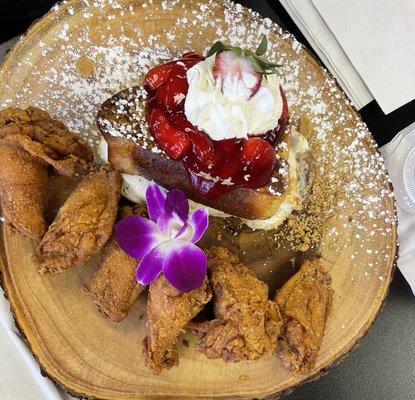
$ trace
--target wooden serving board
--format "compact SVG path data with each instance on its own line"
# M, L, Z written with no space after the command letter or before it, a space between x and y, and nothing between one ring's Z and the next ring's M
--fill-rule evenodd
M155 377L145 366L141 356L141 343L145 335L145 296L141 297L122 323L110 323L93 310L88 290L97 261L52 277L38 277L32 257L36 243L21 236L6 224L2 226L1 247L3 284L16 321L42 370L58 384L72 394L99 399L164 399L168 398L231 399L272 398L307 380L317 377L353 349L372 323L385 299L391 279L396 252L396 228L394 202L384 165L369 132L332 78L295 39L270 21L228 1L154 0L69 0L54 9L34 25L10 52L0 71L0 107L36 105L45 109L95 145L98 137L94 123L97 110L104 100L121 89L138 83L147 69L158 62L190 49L202 52L216 39L254 48L263 32L267 35L271 44L269 58L281 63L282 84L287 94L293 125L305 114L310 118L314 127L310 142L314 151L310 173L316 181L305 212L278 232L244 232L236 237L213 234L207 236L206 243L224 243L236 249L247 264L269 283L271 295L294 270L289 267L291 258L298 259L307 256L297 251L310 241L333 277L334 303L329 316L322 346L315 369L307 375L297 376L286 370L276 356L265 357L258 361L233 364L208 360L196 351L193 336L185 334L190 346L179 343L180 366ZM61 204L71 186L66 180L52 179L50 207L52 211Z

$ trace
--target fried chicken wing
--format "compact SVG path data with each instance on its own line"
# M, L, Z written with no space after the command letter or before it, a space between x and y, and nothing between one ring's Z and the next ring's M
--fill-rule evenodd
M108 317L115 322L121 321L127 314L131 306L140 295L145 288L137 282L135 273L138 262L138 260L132 258L124 252L118 244L114 237L105 245L103 259L92 281L92 296L93 302L96 308L104 317ZM147 208L143 205L137 205L133 207L125 206L120 208L118 214L118 220L130 215L136 215L147 216Z
M47 190L48 176L47 169L44 163L40 163L33 157L21 148L19 144L7 138L0 140L0 163L1 167L0 180L0 200L4 214L8 222L12 224L19 232L34 239L41 239L46 231L47 225L43 215L46 207L47 199Z
M115 322L121 321L127 314L130 308L143 291L145 287L138 283L135 274L138 261L131 257L122 250L115 238L112 238L105 246L103 259L92 281L92 300L96 308L104 317L109 318ZM125 206L120 208L117 219L121 219L129 215L138 215L147 216L147 208L143 205L136 205L135 207Z
M112 170L107 167L101 167L100 169L85 176L61 208L38 248L36 254L38 262L38 272L42 275L64 271L74 265L83 265L89 260L91 256L101 250L110 237L117 212L121 186L121 178L119 172Z
M277 294L275 300L280 308L283 319L283 328L281 336L278 342L278 353L286 367L294 371L306 372L314 366L322 340L328 311L332 301L331 277L317 261L305 261L300 270L284 284Z
M10 108L0 111L0 160L2 167L2 172L0 176L0 200L7 220L21 233L35 239L41 239L47 228L43 215L47 199L47 166L51 165L59 174L70 176L89 167L93 157L92 151L87 144L71 132L61 123L51 119L47 113L32 106L25 110Z
M78 136L69 131L64 124L56 120L52 119L48 113L40 109L33 107L29 107L25 110L13 107L0 111L0 138L10 135L16 134L25 136L32 141L37 143L43 147L48 149L49 157L58 160L65 160L67 158L78 165L87 164L93 160L93 154L92 150L88 144Z
M19 134L6 136L2 141L13 142L33 157L37 161L42 164L52 166L58 174L66 176L72 176L76 173L85 171L90 165L90 163L71 154L63 156L56 153L48 147L40 143L33 140L28 136Z
M257 359L263 355L272 353L276 349L277 339L281 326L281 317L276 303L268 300L268 288L266 284L258 279L253 271L241 263L236 256L223 247L213 247L207 252L208 257L210 276L210 281L215 298L214 309L216 320L191 325L199 340L199 349L209 358L221 358L226 361L236 362L244 360Z
M144 339L143 346L143 353L147 364L154 372L159 373L164 369L169 368L178 364L178 354L175 345L179 335L185 329L188 324L202 309L206 303L208 303L212 296L207 279L201 287L189 293L181 293L169 284L162 274L157 280L150 285L148 301L147 302L147 322L148 336Z
M105 245L103 260L92 282L92 296L93 302L97 310L104 316L109 318L115 322L121 321L127 314L132 305L145 288L137 282L135 272L138 261L132 258L123 251L114 238Z

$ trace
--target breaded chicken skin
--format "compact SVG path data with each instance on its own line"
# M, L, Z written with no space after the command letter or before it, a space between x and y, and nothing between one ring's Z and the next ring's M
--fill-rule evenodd
M107 167L102 167L98 170L90 173L84 177L63 205L39 246L36 253L38 264L38 272L42 275L65 271L73 265L85 265L93 255L100 251L111 236L117 213L121 187L121 178L119 173Z
M187 293L180 292L169 284L162 274L158 279L150 285L149 294L147 304L147 324L148 336L144 339L143 346L144 344L143 352L146 363L155 373L160 373L163 369L167 369L178 364L178 354L175 346L179 336L189 323L203 308L206 303L208 303L212 296L210 288L206 279L203 285L194 291Z
M132 305L145 288L137 282L135 272L138 261L132 258L123 251L115 239L113 238L105 245L103 259L98 270L93 279L91 289L93 302L96 308L104 317L108 317L115 322L121 321L127 314Z
M214 295L214 306L215 320L192 325L193 329L199 338L199 349L209 358L221 358L226 361L236 362L246 360L253 360L275 351L277 343L277 338L281 328L281 319L277 304L268 299L268 286L257 278L255 272L239 262L236 256L223 247L213 247L207 252L210 275L210 281Z
M86 164L93 160L93 154L92 150L85 141L75 134L69 131L63 123L52 118L46 111L33 107L29 107L24 110L16 107L11 107L0 111L0 138L10 135L21 135L25 136L32 141L40 144L49 151L51 156L58 160L71 159L73 163Z
M332 301L331 277L317 261L305 261L299 271L283 285L277 294L275 300L280 308L283 319L283 329L278 344L278 353L286 367L296 372L308 372L315 364L322 340L328 312Z
M47 227L43 214L47 203L47 168L50 164L60 175L71 176L78 172L83 172L89 167L93 157L92 151L84 141L72 133L61 123L52 119L46 112L29 106L29 109L10 108L0 111L0 163L1 167L0 182L0 201L7 220L21 233L35 239L42 239Z
M22 234L34 239L41 239L46 232L47 226L44 216L44 212L47 204L47 192L48 174L46 166L43 162L39 162L32 156L22 149L20 145L12 140L6 139L0 140L0 163L1 167L0 180L0 199L4 215L7 221L11 224Z
M93 279L91 289L93 302L96 309L105 317L109 318L115 322L121 321L127 314L130 308L143 291L145 287L139 284L136 279L136 269L138 264L138 260L134 259L123 251L114 237L105 245L102 261ZM118 220L130 215L136 215L147 216L147 208L143 205L136 205L135 207L125 206L120 208L118 214Z

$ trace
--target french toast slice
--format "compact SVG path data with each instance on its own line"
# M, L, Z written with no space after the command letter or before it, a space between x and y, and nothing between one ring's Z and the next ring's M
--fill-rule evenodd
M183 190L187 195L192 200L231 215L250 220L261 220L269 218L274 215L290 193L294 185L290 185L290 167L288 162L291 145L290 127L288 127L277 152L277 163L270 184L258 189L239 187L216 199L207 199L192 188L188 180L187 172L181 161L176 161L168 157L159 147L149 130L145 116L147 99L148 95L144 86L135 86L119 92L102 104L97 116L97 126L108 147L108 160L112 167L120 172L132 175L140 175L149 180L153 180L167 189L176 188Z

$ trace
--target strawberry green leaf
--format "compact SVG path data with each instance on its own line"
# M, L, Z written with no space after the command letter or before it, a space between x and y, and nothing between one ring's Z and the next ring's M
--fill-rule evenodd
M265 64L266 68L281 67L282 65L277 63L267 62L265 62Z
M260 63L256 58L253 57L251 58L250 59L255 72L258 73L262 74L264 73L264 69L263 67Z
M225 48L224 44L220 41L216 41L218 42L215 42L208 52L207 55L207 57L209 57L216 53L220 52L226 49Z
M265 35L264 36L263 34L262 39L255 53L257 56L261 56L265 54L267 50L268 44L267 39Z
M225 51L231 51L239 57L245 58L250 60L256 73L263 74L267 75L277 73L277 68L282 66L280 64L276 63L269 62L262 59L261 56L265 54L268 48L268 43L267 39L264 34L258 47L255 52L247 49L243 49L239 47L230 45L226 45L219 41L215 42L207 54L207 57L209 57L216 53L219 53Z

